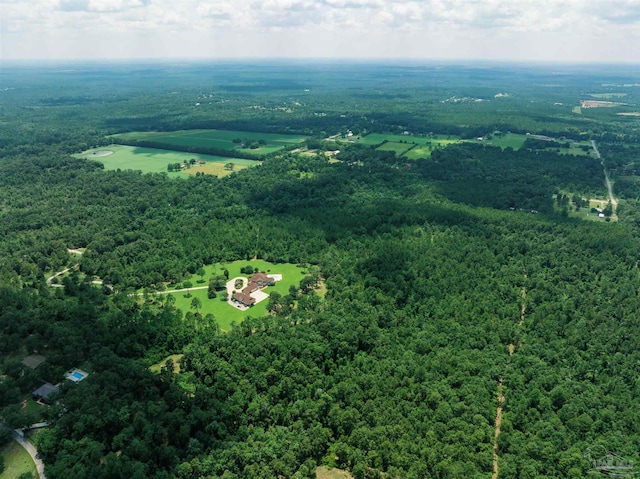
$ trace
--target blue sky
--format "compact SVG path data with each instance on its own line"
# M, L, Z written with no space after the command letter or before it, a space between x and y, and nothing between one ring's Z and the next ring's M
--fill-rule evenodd
M248 0L0 0L0 59L83 59L182 58L361 58L472 59L577 62L640 62L640 0Z

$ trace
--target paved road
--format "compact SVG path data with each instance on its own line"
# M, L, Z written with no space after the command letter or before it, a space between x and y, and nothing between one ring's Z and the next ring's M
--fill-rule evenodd
M600 160L604 170L605 180L608 191L609 198L611 203L614 208L617 206L617 201L613 195L612 187L608 173L602 161L600 153L596 145L595 140L591 140L592 146L597 156Z
M12 438L20 444L30 455L34 462L40 479L46 479L44 472L44 465L41 459L36 457L37 451L35 447L20 434L16 430L12 430Z

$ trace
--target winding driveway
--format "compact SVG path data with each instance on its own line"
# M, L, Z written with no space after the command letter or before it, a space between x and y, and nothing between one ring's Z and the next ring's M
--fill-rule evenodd
M19 443L30 455L34 462L40 479L46 479L44 472L44 464L41 459L37 458L37 449L19 433L15 430L12 430L12 435L13 439Z

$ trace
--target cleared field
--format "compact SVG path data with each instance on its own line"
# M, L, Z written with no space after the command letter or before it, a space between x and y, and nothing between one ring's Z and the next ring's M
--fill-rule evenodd
M176 301L175 305L184 312L193 311L191 304L194 297L200 298L202 305L199 311L202 315L213 314L220 328L225 331L230 331L232 323L240 323L247 317L258 317L268 315L267 308L268 300L263 301L245 311L240 311L221 299L227 292L219 291L216 298L211 299L207 298L207 288L188 292L168 293L173 295ZM205 278L207 282L201 284L197 283L198 277L194 275L190 280L195 287L206 285L209 277L222 274L225 267L229 272L229 277L250 276L240 272L241 268L249 265L264 272L274 274L282 274L282 280L277 282L275 286L266 288L265 293L270 294L275 291L284 296L288 294L290 285L299 285L300 281L307 272L307 269L290 263L275 264L260 260L238 261L230 263L221 263L205 266ZM162 294L157 298L162 300Z
M445 145L446 144L456 143L460 141L458 137L442 135L433 135L426 137L407 135L401 135L381 133L372 133L361 138L358 142L367 145L378 145L385 141L390 142L412 144L422 145L441 144Z
M112 145L98 149L89 150L73 156L80 158L91 158L104 164L106 170L139 170L145 173L152 173L167 172L167 164L188 163L192 158L198 162L205 161L204 165L197 164L190 168L179 172L167 173L173 177L185 177L189 174L194 174L198 171L217 175L221 177L232 173L233 171L223 169L225 164L233 163L235 171L251 166L259 164L259 162L250 160L192 153L179 152L175 151L119 145ZM93 153L97 151L106 151L106 150L114 152L110 155L97 157Z
M461 141L458 137L442 135L431 135L427 137L422 137L407 135L402 135L379 133L373 133L361 138L358 142L365 145L380 145L377 149L383 151L394 151L397 155L411 160L415 160L429 157L434 148L446 146L450 144L457 143Z
M512 133L508 133L504 135L499 137L495 136L490 140L490 144L494 146L498 146L503 149L510 147L516 150L520 149L526 140L527 139L526 135Z
M113 135L114 141L118 139L133 141L151 141L165 144L169 149L171 145L180 146L207 147L228 150L235 150L263 156L290 146L294 146L299 144L307 137L300 135L274 134L227 130L184 130L169 132L133 132ZM248 147L255 142L263 142L257 149Z
M38 477L34 462L24 448L15 441L11 441L7 446L3 447L0 451L0 455L3 457L5 466L4 472L0 473L0 479L15 479L26 473L31 473L34 478Z
M391 151L395 152L397 156L400 156L415 145L413 143L409 144L405 143L387 142L375 149L381 151Z
M417 146L407 152L403 156L410 160L416 160L420 159L429 158L433 150L432 146Z

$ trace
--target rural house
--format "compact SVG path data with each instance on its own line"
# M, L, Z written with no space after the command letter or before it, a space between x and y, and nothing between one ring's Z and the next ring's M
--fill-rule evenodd
M46 400L50 396L59 392L59 387L51 384L47 382L32 392L32 397L34 401L42 401Z
M253 306L255 303L257 301L248 294L243 291L244 292L236 292L233 297L234 301L248 307Z

